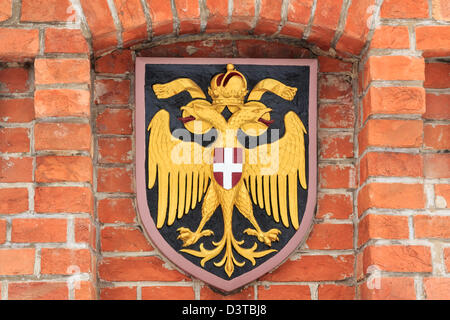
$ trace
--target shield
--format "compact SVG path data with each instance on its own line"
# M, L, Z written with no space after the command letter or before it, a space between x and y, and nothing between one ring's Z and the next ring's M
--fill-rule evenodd
M313 219L316 202L317 150L317 60L154 58L136 58L136 174L137 200L140 223L159 252L184 272L223 292L231 292L250 283L277 267L304 242Z
M214 177L218 184L227 190L232 189L240 180L242 176L243 162L243 150L240 148L214 148L214 162L213 167Z

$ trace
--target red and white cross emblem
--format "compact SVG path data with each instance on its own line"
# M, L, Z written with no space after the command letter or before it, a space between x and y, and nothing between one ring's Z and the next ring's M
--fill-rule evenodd
M215 180L225 189L228 190L232 189L240 180L242 175L243 163L243 148L214 148L214 156L213 171Z

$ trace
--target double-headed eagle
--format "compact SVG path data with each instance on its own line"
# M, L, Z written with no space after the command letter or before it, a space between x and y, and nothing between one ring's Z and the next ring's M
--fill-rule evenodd
M202 90L192 79L180 78L165 84L154 84L153 89L158 99L166 99L184 91L188 92L194 100L181 108L183 115L179 119L191 133L202 134L215 127L218 135L214 142L205 147L195 142L183 141L174 137L169 126L169 113L165 110L158 111L149 124L148 169L148 188L152 190L158 178L158 209L156 223L158 230L166 223L170 227L176 219L181 219L204 198L201 210L202 218L197 230L193 230L183 227L177 229L178 237L183 243L182 251L202 259L201 266L225 250L222 260L213 263L217 267L223 267L230 278L236 266L241 267L246 263L235 258L234 251L255 265L257 259L277 250L271 249L257 251L257 242L251 247L243 247L244 240L237 241L232 230L233 207L237 209L254 226L243 231L270 247L273 241L279 241L280 229L262 230L253 213L253 203L266 211L277 223L281 221L286 228L299 228L299 218L297 194L298 182L306 190L305 155L304 135L308 132L295 112L289 111L285 116L285 135L276 141L248 149L237 140L239 130L254 136L266 129L274 122L269 118L271 110L259 101L265 92L271 92L291 102L298 90L273 79L264 79L255 86L244 104L244 99L248 92L246 78L231 64L227 64L227 72L213 76L208 92L213 102L208 102ZM213 235L213 231L203 229L211 217L220 205L223 216L224 230L222 240L212 243L215 249L207 250L201 242L198 251L186 248L198 242L201 238ZM226 107L232 114L228 120L221 114Z

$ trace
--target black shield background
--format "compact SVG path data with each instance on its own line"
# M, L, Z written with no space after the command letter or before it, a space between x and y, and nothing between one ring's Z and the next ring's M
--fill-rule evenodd
M207 94L209 85L212 78L216 74L226 72L226 65L221 64L189 65L185 64L147 64L145 71L145 111L146 129L155 114L163 108L170 113L170 128L172 132L177 129L184 128L182 122L177 119L181 114L180 108L193 100L188 93L184 92L167 99L158 99L151 88L155 84L163 84L179 78L190 78L200 86L211 103L211 99ZM273 78L287 85L298 88L297 93L293 101L287 101L272 93L266 92L260 101L272 109L271 118L275 121L270 128L280 130L280 138L285 134L284 115L291 110L297 113L308 132L309 87L310 66L244 65L235 64L236 70L240 71L247 78L249 93L260 80L268 78ZM196 208L170 226L164 225L159 231L171 247L195 264L200 266L200 259L189 254L179 251L182 247L182 241L177 239L178 234L176 230L180 227L187 227L195 232L201 219L201 202ZM261 209L253 204L254 216L264 232L276 227L281 230L280 241L272 243L272 249L281 250L296 232L293 227L285 228L281 222L277 223ZM233 214L233 234L237 240L245 240L244 247L252 247L254 243L258 243L258 251L270 249L266 245L257 241L256 237L246 235L242 231L253 226L235 208ZM223 235L223 223L220 205L203 229L214 230L214 236L204 237L188 248L198 250L200 243L204 243L205 249L213 249L212 241L219 241ZM254 268L248 260L243 267L236 267L230 279L222 267L218 268L212 263L221 260L223 253L217 257L207 262L204 269L226 280L232 279ZM158 195L158 187L157 182L154 187L146 190L148 203L152 218L156 222ZM301 222L306 205L307 193L298 183L298 197L299 221ZM192 134L192 141L203 141L204 146L214 141L215 129L203 135L205 139L196 139ZM305 153L307 182L309 169L308 156L309 137L305 134ZM257 266L266 261L277 252L255 260ZM244 133L240 131L239 138L242 143L249 142ZM145 154L148 155L148 146L149 132L146 131L146 150ZM240 261L246 260L234 252L235 257ZM146 181L148 182L148 167L146 158Z

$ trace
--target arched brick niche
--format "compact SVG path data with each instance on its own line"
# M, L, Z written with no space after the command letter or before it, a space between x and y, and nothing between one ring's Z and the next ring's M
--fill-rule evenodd
M0 7L0 180L0 299L143 299L166 298L209 299L213 298L270 299L282 296L286 299L418 299L448 298L450 269L449 224L449 97L450 15L442 0L408 0L360 1L338 0L153 1L147 0L4 0ZM134 60L136 56L317 58L319 62L319 182L318 205L313 228L305 244L277 269L231 296L222 296L200 282L180 272L154 249L137 222L134 183Z
M109 213L119 197L131 204L135 198L133 183L134 162L133 155L133 134L134 98L129 88L133 86L134 56L179 57L318 58L313 52L298 43L284 39L268 39L261 37L223 35L217 36L204 35L182 38L172 37L153 43L148 47L142 46L135 52L125 49L97 58L95 66L96 75L95 84L96 139L97 171L97 193L99 216L102 225L100 239L102 251L107 255L114 251L116 256L104 257L99 266L99 278L107 282L101 290L104 298L125 290L120 283L134 283L133 287L140 287L139 281L167 281L175 286L181 287L186 297L205 299L223 297L202 283L194 282L179 272L167 271L160 260L152 255L158 255L149 244L135 220L131 224L119 219L111 224ZM319 85L319 151L320 155L319 170L320 179L319 210L316 216L316 223L305 245L300 248L278 269L229 297L252 299L274 298L279 295L280 290L289 292L289 298L311 299L311 287L314 295L320 294L321 298L333 298L333 294L345 299L355 298L354 273L355 259L353 241L354 230L353 211L353 201L356 188L356 175L354 145L355 109L353 87L358 85L353 62L319 55L320 68ZM175 288L160 286L156 288L141 288L146 298L156 297L160 294L168 294ZM334 209L332 203L340 203ZM152 268L144 267L151 262Z

